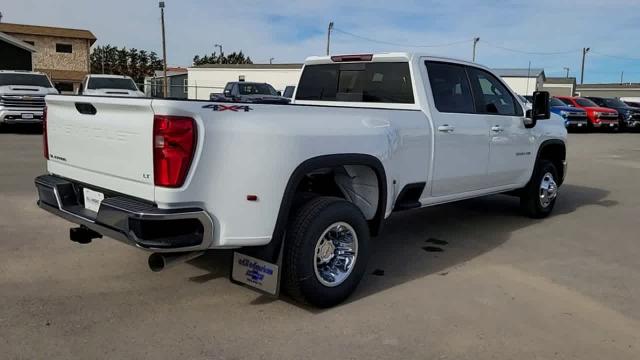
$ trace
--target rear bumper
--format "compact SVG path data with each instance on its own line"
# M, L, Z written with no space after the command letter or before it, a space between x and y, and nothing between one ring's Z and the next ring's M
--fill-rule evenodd
M88 210L84 207L83 184L79 184L63 178L51 175L41 175L34 180L38 193L38 206L47 211L76 224L86 227L103 235L142 249L157 252L172 252L205 250L210 248L213 242L214 225L212 219L204 210L199 208L159 209L153 204L121 195L106 195L97 213Z
M11 108L0 106L0 123L15 124L28 124L41 123L43 118L43 108ZM30 119L24 119L23 115L27 115L29 114L34 118Z

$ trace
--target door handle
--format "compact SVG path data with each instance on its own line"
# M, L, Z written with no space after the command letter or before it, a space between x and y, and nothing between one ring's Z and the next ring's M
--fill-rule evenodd
M504 131L505 130L501 127L502 126L496 125L491 128L491 131L495 133L500 133Z
M450 133L454 132L455 128L454 127L447 124L445 124L438 127L438 131L446 133Z

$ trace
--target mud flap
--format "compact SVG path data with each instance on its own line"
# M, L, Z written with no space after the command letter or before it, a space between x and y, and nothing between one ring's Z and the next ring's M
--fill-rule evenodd
M258 249L241 249L233 252L233 260L230 281L234 283L248 287L259 292L270 296L279 297L280 291L280 284L282 269L283 246L284 240L278 245L277 256L274 263L266 260L273 260L274 256L267 255L271 249L264 249L268 251L261 251Z

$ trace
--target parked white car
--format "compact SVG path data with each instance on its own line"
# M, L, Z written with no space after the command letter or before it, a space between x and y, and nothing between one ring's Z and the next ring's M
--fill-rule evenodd
M54 94L58 94L47 75L39 72L0 70L0 127L4 124L18 124L41 123L43 118L43 111L45 107L45 103L44 99L46 95Z
M45 138L48 174L36 178L40 207L79 225L71 233L72 240L85 243L104 235L152 252L148 263L154 271L178 259L189 259L208 249L235 248L232 279L275 294L280 286L294 298L322 307L335 305L349 296L362 278L370 251L370 236L378 234L386 218L394 211L408 210L492 194L509 193L519 197L523 212L536 219L550 215L566 173L566 128L558 117L549 119L548 92L536 92L530 111L507 85L489 69L470 62L410 53L307 58L291 105L240 104L156 99L123 99L103 97L47 96L48 114Z
M119 75L104 75L90 74L90 75L85 76L77 95L102 96L135 97L145 97L144 93L140 91L132 77Z

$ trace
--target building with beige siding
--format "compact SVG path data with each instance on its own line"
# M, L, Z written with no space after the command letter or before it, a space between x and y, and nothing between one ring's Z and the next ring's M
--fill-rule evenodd
M6 23L0 23L0 32L29 44L35 51L32 55L32 62L33 70L43 72L49 75L55 86L62 92L71 92L77 90L84 76L90 72L90 49L97 39L90 31L86 30Z

